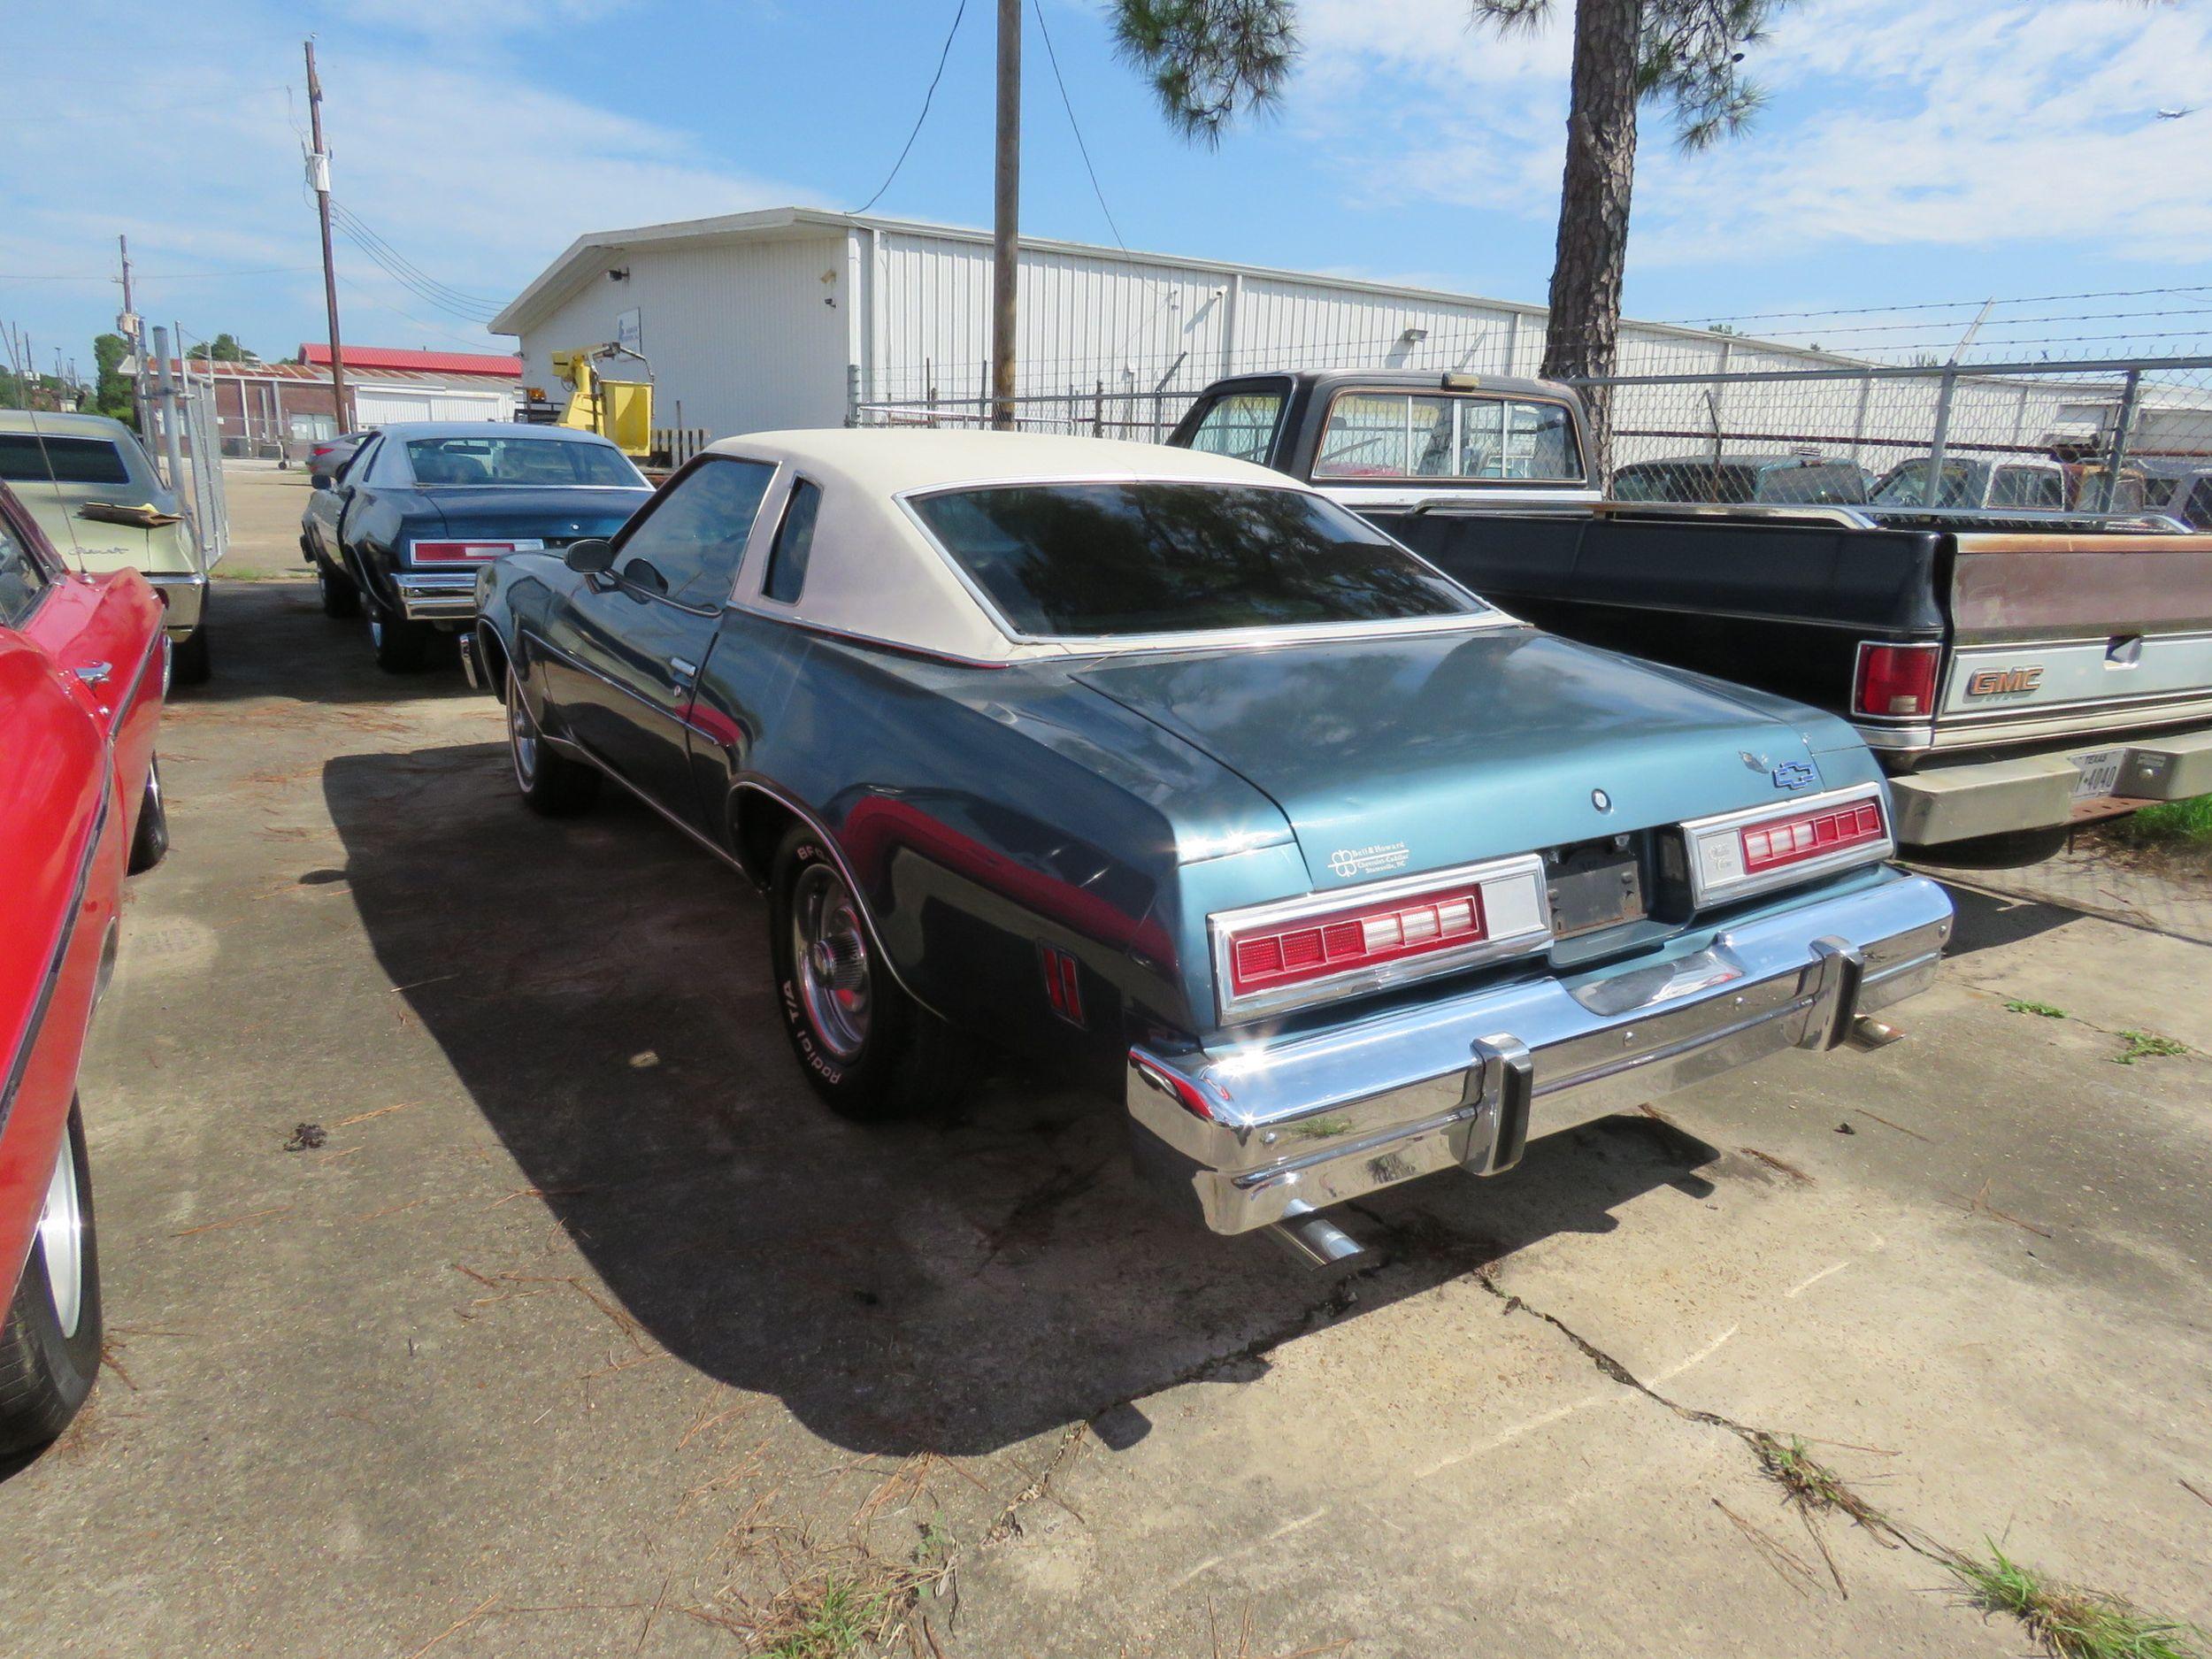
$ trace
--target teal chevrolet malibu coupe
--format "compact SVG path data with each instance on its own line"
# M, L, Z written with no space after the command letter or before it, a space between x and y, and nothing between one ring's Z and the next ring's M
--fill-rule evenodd
M1032 435L856 430L764 434L722 442L679 472L614 539L503 557L480 572L464 663L505 702L517 788L541 812L580 811L611 779L767 891L769 960L796 1062L834 1110L872 1118L946 1098L976 1041L1081 1066L1128 1112L1139 1164L1171 1199L1218 1233L1268 1228L1317 1262L1355 1251L1329 1206L1448 1168L1500 1176L1529 1141L1788 1048L1825 1050L1894 1034L1870 1017L1932 981L1953 915L1937 886L1895 871L1886 786L1859 737L1829 714L1549 636L1492 607L1350 512L1278 472L1194 450Z

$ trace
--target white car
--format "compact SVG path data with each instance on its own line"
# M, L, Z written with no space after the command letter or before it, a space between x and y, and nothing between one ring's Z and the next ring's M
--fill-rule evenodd
M173 680L180 684L200 683L211 672L206 618L209 571L175 494L164 485L137 436L118 420L96 415L0 410L0 473L65 560L76 569L95 572L134 567L153 586L166 607L166 630L173 648Z

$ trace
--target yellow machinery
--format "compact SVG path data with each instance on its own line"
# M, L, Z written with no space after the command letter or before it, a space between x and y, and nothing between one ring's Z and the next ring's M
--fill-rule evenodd
M594 432L610 440L634 459L642 463L652 450L653 394L649 365L638 354L618 345L604 345L584 349L555 350L550 356L555 373L573 389L557 424L565 426ZM647 378L641 380L616 379L594 365L615 357L630 357L644 367Z

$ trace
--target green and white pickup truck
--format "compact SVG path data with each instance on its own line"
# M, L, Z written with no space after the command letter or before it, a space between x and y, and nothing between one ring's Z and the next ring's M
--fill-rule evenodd
M165 486L137 436L118 420L96 415L0 410L0 475L72 568L96 573L133 567L152 585L166 608L165 627L173 646L173 679L179 684L200 683L210 674L207 623L208 566L175 494Z

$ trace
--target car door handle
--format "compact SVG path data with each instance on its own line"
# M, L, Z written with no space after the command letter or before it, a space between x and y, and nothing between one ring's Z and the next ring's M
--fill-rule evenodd
M672 657L669 661L672 680L680 688L691 683L698 672L696 664L679 657Z
M97 661L77 666L73 671L76 677L87 686L96 686L104 683L111 676L113 670L112 664L105 661Z

